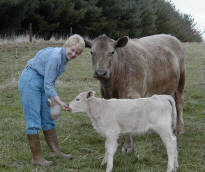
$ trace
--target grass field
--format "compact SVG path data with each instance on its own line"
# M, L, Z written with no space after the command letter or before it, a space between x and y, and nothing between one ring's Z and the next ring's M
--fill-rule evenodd
M54 159L49 157L49 151L41 131L40 134L43 155L48 159L54 161L55 165L47 168L38 167L30 165L31 154L29 148L26 138L24 117L23 116L17 89L17 80L28 59L32 57L39 49L49 46L62 46L58 43L53 43L19 43L18 46L10 43L0 45L0 172L8 171L19 172L101 172L105 171L105 166L101 167L100 165L104 155L104 139L95 132L87 116L83 114L71 114L67 112L62 112L61 116L56 120L57 131L62 151L66 153L72 153L74 157L73 160ZM186 65L186 86L184 94L185 101L184 110L185 134L178 136L179 167L178 172L205 172L205 43L185 43L187 57L185 61ZM133 154L122 154L119 149L115 155L113 172L164 172L167 166L167 154L165 148L160 139L157 135L145 135L147 136L135 137L135 149ZM98 82L92 78L91 61L89 50L87 48L80 57L70 62L67 66L66 72L60 77L56 83L57 90L61 98L66 102L72 100L79 92L92 89L99 95L98 88Z

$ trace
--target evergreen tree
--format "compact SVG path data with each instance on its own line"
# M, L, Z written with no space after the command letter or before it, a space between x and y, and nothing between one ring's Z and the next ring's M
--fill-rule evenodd
M22 9L22 0L1 0L0 3L0 17L1 21L0 32L1 34L5 33L7 34L11 34L16 31L21 31L21 21L23 20L24 16L24 12Z
M183 41L202 41L201 32L196 29L196 24L191 16L186 14L181 14L170 1L160 0L0 0L0 16L1 22L0 29L0 33L10 33L27 32L30 23L32 23L34 34L49 39L51 35L57 32L63 35L64 34L69 35L71 27L73 32L93 38L104 33L113 38L116 39L121 36L126 35L132 37L141 37L154 34L165 33L175 36Z

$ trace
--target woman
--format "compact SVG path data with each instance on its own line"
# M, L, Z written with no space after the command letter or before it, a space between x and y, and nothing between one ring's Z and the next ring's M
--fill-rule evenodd
M57 77L61 75L65 70L66 65L68 61L73 59L80 55L85 47L85 43L82 37L76 34L69 37L65 43L63 47L51 47L40 50L34 57L27 62L27 66L23 71L19 79L18 88L20 94L20 98L21 102L23 108L26 125L27 136L32 154L32 158L31 163L37 165L44 166L48 166L53 164L53 162L45 160L41 154L40 146L40 142L38 133L41 127L42 128L46 141L49 147L51 152L51 156L56 157L60 157L69 159L73 158L71 154L65 154L61 152L59 146L55 128L55 124L54 120L50 116L50 108L47 102L49 98L56 102L65 110L69 109L68 105L61 100L58 95L54 87Z

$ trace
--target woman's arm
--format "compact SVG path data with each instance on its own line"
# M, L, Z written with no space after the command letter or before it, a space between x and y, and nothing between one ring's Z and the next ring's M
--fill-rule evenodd
M53 97L58 96L58 95L55 89L55 82L57 78L58 74L58 69L57 69L59 64L59 60L58 60L57 56L55 57L51 57L47 63L45 65L45 69L44 82L44 86L45 92L48 97Z
M53 53L48 62L46 63L45 68L44 84L44 88L47 95L52 101L58 103L64 110L68 111L69 109L68 105L62 101L60 99L55 89L55 82L58 76L58 68L60 64L59 58L60 60L59 54L57 54ZM52 104L51 105L52 107Z

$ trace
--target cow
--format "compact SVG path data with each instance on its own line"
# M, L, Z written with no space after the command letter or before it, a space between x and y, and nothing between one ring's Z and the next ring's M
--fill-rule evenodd
M101 96L106 99L114 98L121 99L131 99L143 97L149 97L155 94L165 94L173 96L176 102L177 114L177 124L175 132L179 134L184 133L184 125L182 113L183 109L183 93L185 82L185 67L184 62L185 54L184 49L180 41L176 38L170 35L162 34L149 36L138 39L129 39L126 35L116 40L114 40L103 34L92 40L85 40L87 47L91 48L93 75L95 78L99 80ZM130 152L133 151L133 141L131 136L127 136L122 151Z
M98 133L102 136L106 138L105 145L105 155L101 165L107 164L106 172L111 172L113 167L113 158L118 146L117 140L119 136L124 134L137 135L141 135L145 133L150 130L156 132L161 138L167 150L168 156L168 163L167 172L172 172L176 170L178 166L177 149L177 144L176 137L173 133L173 130L176 126L176 118L177 116L175 104L175 100L169 95L153 95L152 97L132 99L111 99L107 100L102 98L95 97L95 92L91 91L87 91L79 94L74 100L69 103L69 111L73 113L80 112L86 113L89 117L94 127Z

